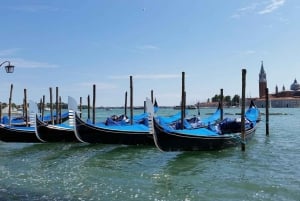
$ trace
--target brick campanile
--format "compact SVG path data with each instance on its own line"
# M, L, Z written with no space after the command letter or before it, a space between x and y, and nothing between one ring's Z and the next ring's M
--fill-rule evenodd
M263 66L263 60L261 63L261 67L259 75L259 98L264 98L265 96L265 89L267 88L267 84L266 73Z

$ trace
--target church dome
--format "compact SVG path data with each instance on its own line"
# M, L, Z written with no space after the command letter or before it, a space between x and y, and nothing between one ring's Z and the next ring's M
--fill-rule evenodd
M296 78L290 88L290 90L291 90L295 91L300 90L300 83L299 85L297 81Z

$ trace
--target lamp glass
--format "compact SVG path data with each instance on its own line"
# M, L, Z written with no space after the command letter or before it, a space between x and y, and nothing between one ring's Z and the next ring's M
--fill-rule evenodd
M9 65L5 66L5 69L7 73L13 73L14 71L14 66L12 65Z

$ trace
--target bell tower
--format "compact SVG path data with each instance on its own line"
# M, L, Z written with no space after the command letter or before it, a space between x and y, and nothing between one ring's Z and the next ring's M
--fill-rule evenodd
M264 98L266 94L265 93L265 89L267 88L267 84L266 73L264 69L263 62L262 60L261 62L261 67L259 75L259 98Z

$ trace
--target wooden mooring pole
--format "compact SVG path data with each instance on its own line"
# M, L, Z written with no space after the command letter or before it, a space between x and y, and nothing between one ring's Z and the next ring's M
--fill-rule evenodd
M0 102L0 123L2 123L2 102Z
M132 126L133 123L133 79L131 75L130 77L130 122Z
M181 102L181 129L184 129L184 124L183 124L185 116L185 72L182 72L182 87Z
M268 88L265 88L265 99L266 103L265 106L266 104L265 110L266 108L266 136L269 136L269 92Z
M87 105L88 112L88 118L90 121L90 96L89 94L87 98L88 106Z
M197 108L197 115L200 116L200 101L197 101L197 106L196 104Z
M49 90L50 96L50 113L51 121L52 125L54 125L53 110L53 104L52 97L53 99L52 93L52 89L50 86Z
M245 97L246 81L246 69L242 69L242 99L241 116L241 150L244 151L245 151L246 148L245 147L246 140L245 137Z
M186 115L186 91L184 91L184 108L183 106L184 110L184 113L183 114L185 119Z
M25 120L26 126L27 128L29 124L28 123L28 116L27 101L27 91L28 90L24 89L24 110Z
M154 103L154 93L152 89L151 91L151 101L153 105Z
M222 122L223 118L223 102L224 98L223 93L223 89L220 89L220 106L221 114L220 119Z
M39 104L38 110L39 112L39 117L41 115L42 111L42 99L41 97Z
M96 86L94 83L93 88L93 124L95 124L96 120Z
M62 103L61 96L59 96L59 122L61 125L62 121Z
M79 108L80 112L80 118L82 118L82 97L80 97L80 104Z
M124 112L125 116L127 116L127 90L125 93L125 99Z
M42 107L41 114L42 121L44 121L44 117L45 107L45 95L43 95L42 103Z
M10 92L9 101L9 109L8 113L9 119L9 125L11 125L11 117L12 103L12 98L13 84L11 84Z
M60 120L59 119L59 89L60 88L56 87L56 99L55 104L56 116L55 121L56 119L56 124L58 124Z

